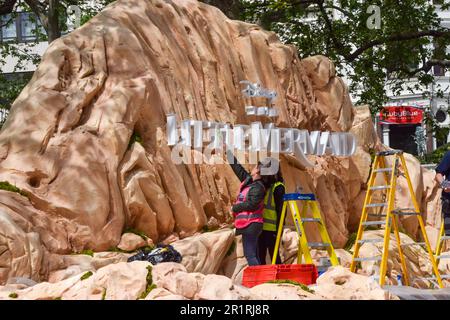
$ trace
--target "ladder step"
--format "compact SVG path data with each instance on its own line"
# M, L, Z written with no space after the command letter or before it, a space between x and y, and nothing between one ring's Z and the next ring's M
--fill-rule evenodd
M312 243L308 243L308 246L312 248L316 248L329 247L330 245L329 243L315 242L310 242Z
M358 262L367 261L381 261L382 259L382 257L380 256L373 256L373 257L357 258L354 259L354 261L360 261Z
M376 186L374 187L370 187L369 190L384 190L389 189L392 187L390 186Z
M407 216L418 215L422 214L420 212L412 211L404 211L398 210L394 210L390 212L393 214L395 214L401 216Z
M392 168L380 168L382 169L377 169L373 171L377 173L380 172L391 172L392 170Z
M430 277L420 277L414 278L414 281L421 280L431 281L435 281L438 279L434 276Z
M366 208L381 207L386 207L389 205L386 203L372 203L374 204L370 204L366 205Z
M388 215L382 214L380 214L368 213L368 216L373 217L384 218Z
M399 154L401 154L404 152L401 150L388 150L386 151L377 152L376 155L378 156L387 156Z
M436 259L441 259L439 260L444 259L450 259L450 255L439 255L441 256L437 256Z
M366 226L375 225L381 225L386 224L386 221L365 221L367 222L363 222L362 225Z
M302 217L301 222L321 222L321 219L317 218L303 218Z
M420 246L425 245L427 244L424 242L410 242L412 243L401 244L402 248L404 246L412 246L416 245Z
M450 238L450 236L443 236L443 238L442 236L440 241L442 241L449 240Z
M384 242L384 239L380 238L374 238L370 239L366 239L358 240L359 245L360 244L369 243L379 243Z

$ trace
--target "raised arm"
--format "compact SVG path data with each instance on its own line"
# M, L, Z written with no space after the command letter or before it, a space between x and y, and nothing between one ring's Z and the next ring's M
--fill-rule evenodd
M231 150L227 150L227 158L230 165L234 172L241 182L251 176L237 160L233 153L232 154Z

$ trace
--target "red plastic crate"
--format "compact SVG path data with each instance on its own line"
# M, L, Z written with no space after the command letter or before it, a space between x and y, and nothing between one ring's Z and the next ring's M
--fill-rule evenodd
M306 285L315 284L318 276L318 272L316 266L313 264L294 264L290 265L271 265L249 266L244 271L242 285L250 288L257 285L273 280L292 280Z

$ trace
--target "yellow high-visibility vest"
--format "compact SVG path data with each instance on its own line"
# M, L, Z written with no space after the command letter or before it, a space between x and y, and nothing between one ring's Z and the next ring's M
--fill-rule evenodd
M264 203L263 219L264 218L263 230L275 232L277 231L277 225L276 227L277 218L277 214L276 210L274 197L273 194L275 189L280 185L285 185L281 182L275 182L266 194L265 196Z

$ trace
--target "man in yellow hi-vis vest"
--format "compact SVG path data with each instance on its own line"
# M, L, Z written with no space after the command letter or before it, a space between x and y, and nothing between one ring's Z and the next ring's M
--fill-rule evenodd
M266 256L268 251L271 259L273 256L277 233L278 228L283 205L283 197L285 193L285 188L280 168L278 173L272 176L267 180L265 181L267 191L265 196L264 203L263 220L264 218L263 230L258 239L258 253L261 264L266 264ZM276 263L280 264L282 263L279 254L277 254Z

